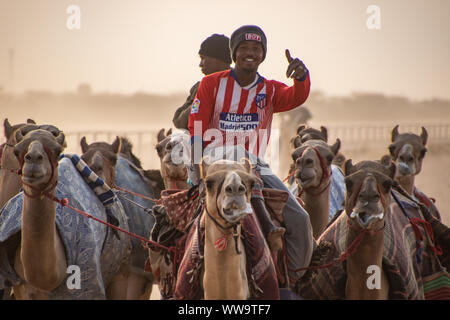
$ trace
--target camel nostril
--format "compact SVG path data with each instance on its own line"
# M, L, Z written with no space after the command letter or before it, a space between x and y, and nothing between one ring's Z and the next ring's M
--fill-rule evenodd
M244 193L246 190L246 188L242 185L240 185L238 189L239 193Z
M307 165L312 165L313 164L313 160L310 158L308 158L304 160L306 166Z
M228 193L232 193L233 191L231 187L232 186L228 186L225 188L225 192Z
M38 161L42 161L43 160L43 156L41 155L40 154L37 158Z
M31 155L27 154L25 157L25 160L30 161L32 159Z

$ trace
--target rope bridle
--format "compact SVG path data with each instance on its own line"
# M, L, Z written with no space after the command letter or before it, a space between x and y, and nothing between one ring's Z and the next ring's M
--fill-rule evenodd
M326 185L319 191L315 193L309 192L308 193L313 196L318 196L320 195L327 190L331 183L331 179L329 179L331 176L332 172L329 171L321 154L317 149L316 147L309 147L314 150L319 160L320 165L322 170L322 175L319 182L318 186L320 186L324 181L328 179L328 181ZM304 191L304 189L299 186L298 191L298 197L300 198ZM284 181L288 180L294 173L295 175L296 170L294 169L292 173L287 177L282 181ZM301 158L303 154L307 149L305 149L297 158L295 161L300 158Z

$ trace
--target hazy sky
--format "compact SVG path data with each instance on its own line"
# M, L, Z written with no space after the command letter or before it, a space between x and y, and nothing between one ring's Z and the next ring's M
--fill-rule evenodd
M342 95L357 91L377 92L392 95L404 95L413 99L426 99L436 97L450 99L450 1L446 0L274 0L270 1L236 0L219 1L197 0L184 1L178 0L0 0L0 86L9 91L11 87L18 92L29 89L61 91L74 91L81 81L90 83L94 92L109 92L132 93L139 91L159 93L187 92L202 75L198 66L198 50L201 42L212 33L222 33L230 36L235 29L244 24L257 24L264 30L268 39L268 54L259 71L264 77L290 83L285 76L287 64L283 49L290 48L291 54L304 61L311 73L312 89L335 95ZM81 29L69 30L66 24L70 15L66 11L71 4L79 6L81 13ZM367 11L369 4L380 7L381 30L369 30L366 23L371 15ZM10 67L10 49L14 50L12 77Z

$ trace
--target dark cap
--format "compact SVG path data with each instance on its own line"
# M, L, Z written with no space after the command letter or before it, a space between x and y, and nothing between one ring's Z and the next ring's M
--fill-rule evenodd
M222 34L222 35L217 34L213 34L202 42L198 54L218 59L228 64L231 64L231 60L229 48L229 38Z
M263 61L266 55L267 49L267 40L265 35L261 28L257 26L253 25L244 25L239 28L232 33L230 40L230 48L232 57L234 62L236 59L236 50L240 43L244 41L256 41L261 43L263 48Z

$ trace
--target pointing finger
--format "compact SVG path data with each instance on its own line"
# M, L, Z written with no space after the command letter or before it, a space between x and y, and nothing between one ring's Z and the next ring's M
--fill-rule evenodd
M286 49L285 52L286 57L289 63L294 59L291 57L289 49Z

